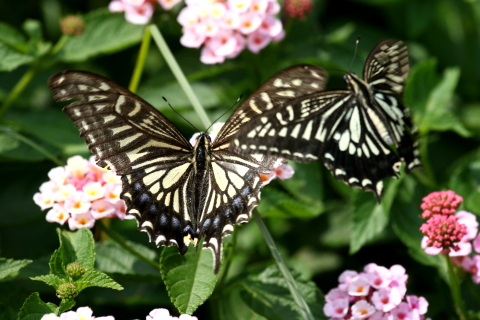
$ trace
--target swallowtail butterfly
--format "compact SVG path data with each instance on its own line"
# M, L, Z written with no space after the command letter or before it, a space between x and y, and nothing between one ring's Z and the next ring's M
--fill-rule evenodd
M222 128L213 142L206 133L199 134L194 147L168 119L148 103L121 86L99 75L82 71L63 71L52 76L48 82L57 101L78 100L66 106L63 110L79 129L82 137L95 157L99 166L111 169L121 176L122 184L121 197L127 205L127 212L137 219L139 230L147 232L156 245L178 246L179 253L184 255L190 242L197 246L199 238L204 238L203 247L211 249L214 254L214 272L218 272L222 250L222 238L232 233L234 225L250 221L252 209L259 203L261 180L259 173L269 170L274 159L239 154L230 150L231 137L247 122L253 117L271 109L275 105L292 98L291 94L308 94L323 89L325 78L322 69L316 66L302 65L288 69L271 78L241 104Z
M292 99L277 105L242 126L233 139L232 150L241 154L259 153L304 162L323 160L336 179L343 181L353 187L359 187L373 192L378 202L383 191L383 179L397 176L403 161L408 172L421 165L419 158L418 144L415 140L416 130L412 124L408 110L402 103L404 81L409 71L408 52L403 42L395 40L387 39L379 42L370 53L366 61L363 72L363 80L351 72L343 76L349 90L339 90L318 92L300 97L295 93L296 88L291 88L285 95L291 93Z

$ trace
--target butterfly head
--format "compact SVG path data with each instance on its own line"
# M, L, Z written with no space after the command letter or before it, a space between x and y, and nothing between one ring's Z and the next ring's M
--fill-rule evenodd
M346 82L348 89L354 92L357 97L363 97L363 99L367 99L371 96L368 83L363 80L353 73L348 73L344 75L344 81Z

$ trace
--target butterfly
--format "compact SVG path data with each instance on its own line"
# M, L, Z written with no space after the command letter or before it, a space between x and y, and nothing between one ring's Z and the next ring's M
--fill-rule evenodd
M421 165L419 157L418 144L415 139L417 129L413 126L408 110L402 103L404 83L409 71L408 51L404 43L398 40L386 39L376 44L368 56L363 71L363 79L352 73L345 74L344 79L347 84L347 90L319 91L299 97L291 88L292 98L279 104L256 117L240 128L233 139L232 150L241 154L259 153L271 156L278 156L303 163L322 160L337 180L343 181L350 186L373 192L378 203L383 191L383 178L397 177L403 161L408 172Z
M119 85L101 76L83 71L67 70L51 76L48 83L57 102L77 100L62 109L76 125L100 167L107 167L121 176L122 186L121 199L125 201L128 213L136 218L139 230L147 232L151 241L155 242L157 246L177 246L180 254L185 254L191 242L196 246L203 237L203 247L212 249L214 258L214 272L218 273L222 251L222 238L232 233L235 225L250 221L252 209L260 202L261 173L268 172L276 158L260 156L242 155L230 150L231 139L251 118L271 109L274 105L292 98L289 89L296 88L298 94L308 94L324 87L325 77L321 68L309 65L302 65L285 70L272 77L243 102L222 127L214 141L205 133L201 133L193 146L167 118L147 102Z

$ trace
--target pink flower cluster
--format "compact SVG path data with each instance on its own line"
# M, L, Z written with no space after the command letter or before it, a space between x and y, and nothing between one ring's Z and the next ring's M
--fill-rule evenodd
M461 250L458 245L457 245L467 233L467 228L464 224L458 223L458 218L453 215L446 216L439 214L434 215L423 224L420 229L425 235L427 239L426 242L427 247L431 247L440 249L446 253L448 253L452 250L457 251Z
M293 167L280 161L274 165L273 170L268 173L260 174L262 181L262 188L276 178L283 180L288 179L292 177L294 173ZM212 142L214 141L217 135L224 124L224 123L217 122L212 126L210 131L208 135L210 136ZM197 137L201 134L196 132L189 141L193 146L196 144Z
M423 202L420 207L423 210L422 217L429 220L419 228L426 235L422 240L422 246L427 254L434 255L441 253L446 254L454 252L461 253L465 252L465 245L474 238L477 232L478 224L474 215L465 211L461 211L454 215L456 210L462 202L463 198L452 191L443 191L433 192L423 198Z
M57 316L53 313L44 315L40 320L95 320L116 320L113 316L98 317L94 317L91 308L87 307L80 307L75 311L70 311L63 313L59 316ZM183 314L178 317L171 316L167 309L160 308L152 310L146 317L146 320L198 320L198 318L187 314Z
M92 156L89 161L79 156L75 156L67 159L67 165L63 167L57 167L51 170L48 174L50 181L43 183L40 188L40 192L35 194L33 198L36 204L40 206L41 210L50 209L46 216L46 221L64 224L67 220L71 231L83 227L91 228L94 226L95 220L107 217L117 217L121 219L126 218L124 201L119 198L121 191L121 180L113 171L104 169L97 166L94 162L94 157Z
M423 320L428 308L428 303L425 298L412 295L405 296L406 292L406 284L408 277L403 267L399 265L394 265L390 269L371 263L366 265L363 272L357 273L356 271L346 270L339 277L339 287L331 289L325 297L326 303L323 308L324 314L332 320L353 319L386 320L395 319L414 320Z
M157 3L165 10L169 11L172 7L181 2L181 0L112 0L109 5L109 10L112 12L125 12L125 19L133 24L146 24L152 18L155 8L155 3Z
M181 10L177 20L183 27L183 35L180 40L181 44L190 48L199 48L203 45L200 61L207 64L223 63L225 59L235 57L246 48L253 52L257 53L265 47L272 41L278 41L284 38L284 32L282 22L273 16L280 12L280 6L277 0L186 0L187 6Z
M480 236L478 233L478 223L475 215L466 211L455 211L463 200L461 196L457 195L452 191L441 191L434 192L425 197L421 207L423 210L432 212L432 214L426 214L426 216L430 216L429 220L419 228L426 234L422 240L421 245L427 254L432 255L436 255L440 253L449 255L452 262L472 275L473 283L480 284Z
M452 191L448 190L444 191L433 192L428 195L422 199L421 209L424 210L422 214L422 219L427 219L431 217L435 214L453 215L457 209L463 201L463 198Z

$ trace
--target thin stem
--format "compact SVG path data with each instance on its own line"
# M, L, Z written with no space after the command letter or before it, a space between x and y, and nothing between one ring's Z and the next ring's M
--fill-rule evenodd
M220 276L218 282L217 280L216 288L221 288L228 274L229 269L235 249L237 240L237 230L234 230L230 244L230 249L224 263L224 267Z
M256 221L275 260L286 281L290 291L303 319L308 320L315 320L308 305L301 294L295 281L277 247L267 228L262 219L260 215L255 208L253 211L253 216Z
M160 265L157 263L144 256L129 245L128 245L124 239L119 236L109 228L105 226L101 220L97 221L99 228L112 239L115 241L126 250L132 254L153 267L158 270L160 269Z
M149 49L151 37L150 28L146 27L144 33L137 60L135 66L134 70L129 86L129 90L132 92L136 92L138 87L143 70L147 54Z
M449 283L450 289L456 312L460 320L467 320L467 313L465 305L461 295L460 284L458 277L454 269L454 267L449 256L445 255L443 258L446 260Z
M33 63L24 75L20 79L9 94L0 108L0 118L2 118L5 113L17 98L31 81L37 72L38 63Z
M49 159L55 163L60 166L64 166L64 163L61 161L50 152L35 142L9 128L4 126L0 126L0 131L1 131L28 145L42 154Z
M186 78L173 55L164 39L156 25L152 25L148 27L154 40L170 68L195 110L206 129L210 126L210 121L205 111L198 100Z

